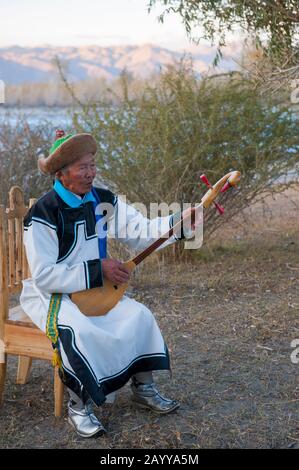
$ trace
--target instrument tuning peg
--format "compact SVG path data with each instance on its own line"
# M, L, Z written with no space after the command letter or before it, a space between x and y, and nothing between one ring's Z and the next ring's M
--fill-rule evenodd
M205 174L202 174L200 177L201 181L207 186L211 189L213 188ZM220 215L222 215L224 212L224 208L217 203L215 202L213 202Z
M218 203L214 202L214 204L220 215L222 215L224 212L224 208L220 205Z
M223 193L227 191L227 190L231 188L232 185L227 181L221 190L221 193Z
M202 174L200 177L201 181L205 184L210 188L212 188L212 186L209 181L205 174Z

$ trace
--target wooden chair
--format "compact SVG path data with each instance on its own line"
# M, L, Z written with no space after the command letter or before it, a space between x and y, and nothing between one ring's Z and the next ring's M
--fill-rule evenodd
M24 206L23 190L15 185L9 192L9 208L0 207L0 405L3 401L3 395L5 383L7 359L7 354L18 355L18 367L16 383L23 384L27 382L33 358L52 361L53 351L51 342L41 330L35 326L19 305L13 308L9 308L9 299L11 295L19 293L22 288L22 280L30 277L23 241L23 218L29 208ZM63 385L58 374L58 367L54 368L54 411L56 417L60 417L62 413L63 393ZM30 200L30 207L35 201Z

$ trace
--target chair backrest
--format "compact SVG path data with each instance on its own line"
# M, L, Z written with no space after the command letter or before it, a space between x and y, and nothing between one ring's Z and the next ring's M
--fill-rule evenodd
M24 203L23 190L15 185L9 192L9 208L0 205L0 403L1 405L5 376L7 354L19 355L17 383L24 384L27 380L31 365L32 358L51 360L53 356L51 343L45 334L38 328L26 320L25 325L22 318L19 322L19 311L14 313L14 320L8 319L9 309L9 295L18 293L22 287L22 280L28 278L30 274L23 241L23 219L28 210ZM57 366L55 368L54 381L55 415L59 418L62 414L63 394L63 384L60 379ZM36 199L30 199L29 208L33 205ZM15 307L9 313L19 308Z
M24 197L22 189L17 186L13 186L9 192L9 207L5 209L3 206L0 206L0 294L0 315L3 319L7 318L8 312L8 305L9 295L20 292L22 286L22 280L28 278L30 275L25 249L23 243L23 219L28 210L24 203ZM35 199L30 199L29 208L35 201Z

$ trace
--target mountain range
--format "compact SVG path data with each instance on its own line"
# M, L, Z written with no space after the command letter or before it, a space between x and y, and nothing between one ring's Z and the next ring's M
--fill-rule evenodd
M95 46L65 47L46 46L40 47L28 47L12 46L0 49L0 79L7 84L17 85L26 82L36 83L55 80L58 74L54 59L58 57L69 79L76 81L103 77L110 80L115 78L125 69L135 77L146 78L159 71L169 64L179 61L184 54L184 51L175 51L149 44L139 45L115 46L107 47ZM195 46L186 54L192 57L194 70L199 74L209 69L215 56L215 49L207 46ZM221 71L236 68L232 58L239 49L238 45L233 45L228 48L224 59L221 63Z

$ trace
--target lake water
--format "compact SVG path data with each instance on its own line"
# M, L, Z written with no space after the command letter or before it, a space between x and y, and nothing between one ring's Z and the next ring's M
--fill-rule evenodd
M24 119L28 122L29 126L34 127L39 125L43 122L48 122L54 128L70 128L72 121L70 113L70 108L60 108L32 107L24 108L7 107L4 105L0 105L0 126L3 121L6 121L15 126L20 119Z

